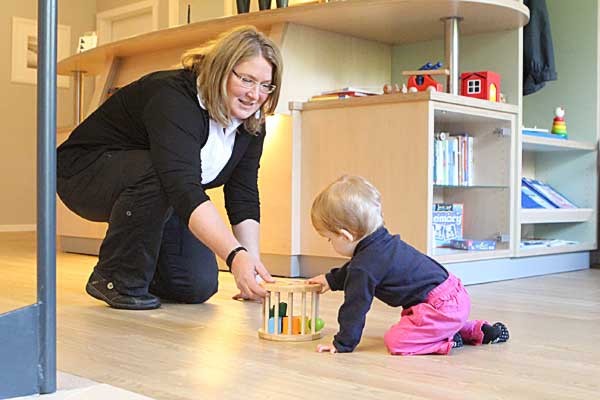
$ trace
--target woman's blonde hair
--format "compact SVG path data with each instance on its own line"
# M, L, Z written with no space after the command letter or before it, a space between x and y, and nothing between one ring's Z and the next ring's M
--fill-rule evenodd
M216 39L199 48L189 50L182 56L181 61L184 68L191 70L196 74L198 90L201 95L203 103L212 118L224 126L229 126L231 120L227 106L227 82L235 66L256 56L261 56L272 65L272 83L276 87L261 107L259 120L253 115L244 121L244 126L249 133L257 135L259 131L265 116L274 113L279 97L281 85L283 62L278 46L253 26L241 26L223 33Z
M338 234L342 228L349 231L357 240L372 233L383 224L383 219L380 193L370 182L359 176L343 175L327 187L314 199L311 210L311 220L314 227L319 233L328 232Z

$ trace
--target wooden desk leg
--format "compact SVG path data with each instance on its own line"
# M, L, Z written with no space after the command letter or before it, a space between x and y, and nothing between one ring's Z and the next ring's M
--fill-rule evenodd
M83 79L84 77L84 71L77 71L74 73L75 89L75 100L74 104L75 108L74 115L75 113L75 125L79 125L83 119L83 107L84 85Z

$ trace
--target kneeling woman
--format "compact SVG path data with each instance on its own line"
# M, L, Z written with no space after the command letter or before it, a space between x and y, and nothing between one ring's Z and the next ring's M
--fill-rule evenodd
M108 229L100 249L99 260L86 286L87 293L115 308L128 309L152 309L160 306L160 298L178 302L201 303L217 292L218 270L215 254L228 262L240 292L236 297L250 299L262 298L266 293L256 282L257 275L268 281L273 280L259 258L259 226L260 214L257 178L265 134L265 115L274 112L278 100L283 66L280 52L274 43L253 27L245 26L227 32L206 46L186 53L182 59L183 69L151 73L120 89L78 126L58 150L58 194L67 207L80 216L91 221L108 222ZM224 186L225 204L232 231L224 222L204 190Z

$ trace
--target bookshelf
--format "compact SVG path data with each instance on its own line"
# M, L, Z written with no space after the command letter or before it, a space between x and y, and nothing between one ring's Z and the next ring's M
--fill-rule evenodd
M319 190L342 173L359 174L372 181L381 190L386 224L392 232L401 233L402 238L455 272L467 282L478 282L578 269L588 264L588 250L595 249L596 199L596 143L590 140L568 140L522 136L517 126L520 120L519 106L495 103L442 93L410 93L305 103L291 103L294 131L293 137L300 137L301 158L300 187L299 254L328 258L336 255L312 230L308 213L311 201ZM439 132L454 134L467 133L473 137L473 176L470 185L435 184L434 179L434 148ZM477 240L497 240L495 251L467 251L435 246L432 223L432 206L436 203L460 203L464 208L463 237ZM522 210L520 206L520 183L523 176L541 179L552 185L581 207L575 209L537 210ZM520 248L521 239L539 237L566 241L549 247Z
M516 241L511 235L513 228L512 207L515 195L514 175L518 106L494 103L441 93L422 92L413 94L395 94L311 103L292 103L293 117L297 119L302 152L300 220L300 253L331 258L335 255L326 243L311 229L309 213L312 199L327 184L343 173L362 175L374 183L381 191L386 225L392 232L401 233L403 239L444 264L511 257ZM439 131L454 134L466 133L473 138L472 184L466 186L434 184L434 142ZM432 211L433 203L461 203L464 208L464 238L487 240L501 238L493 251L469 251L435 247L433 238ZM334 152L322 150L336 148Z
M594 216L594 210L590 208L579 208L575 209L521 209L521 224L532 224L555 223L570 223L585 222Z
M591 142L585 142L567 139L568 140L522 135L522 149L526 152L536 152L540 153L545 152L558 152L581 151L595 151L596 145Z
M543 255L594 250L597 246L596 236L597 214L597 174L596 170L597 156L596 142L592 140L596 133L590 133L587 137L591 141L547 138L524 135L520 135L521 159L520 175L518 183L521 188L521 176L545 181L577 205L577 209L524 209L518 201L519 241L535 238L549 240L555 239L573 241L573 244L561 245L544 248L535 247L531 248L516 247L516 255L521 256ZM576 137L586 138L585 134L580 134Z
M522 126L551 129L555 108L561 105L566 111L565 117L568 135L568 140L522 135L519 142L518 162L520 174L518 182L522 176L546 182L577 205L578 209L523 210L517 203L517 233L522 239L535 238L550 240L555 239L576 243L545 248L517 248L516 256L527 259L536 256L548 258L578 253L589 255L589 251L597 249L598 154L598 2L583 2L580 7L574 8L559 0L547 0L558 79L547 83L542 89L522 98ZM576 49L572 47L573 39L586 37Z
M463 225L463 238L479 240L495 240L500 237L495 250L479 251L472 251L449 249L435 246L431 238L428 242L428 253L440 262L445 263L481 259L499 258L510 256L512 247L510 234L512 230L511 205L514 197L512 176L516 143L514 134L516 125L517 107L506 106L507 112L499 112L484 108L473 108L462 104L463 97L455 96L451 103L434 103L433 109L434 117L433 129L434 135L441 131L451 134L466 134L473 139L472 150L472 183L466 186L443 186L433 185L433 203L457 203L463 205L464 220ZM432 224L429 223L428 237L433 238Z

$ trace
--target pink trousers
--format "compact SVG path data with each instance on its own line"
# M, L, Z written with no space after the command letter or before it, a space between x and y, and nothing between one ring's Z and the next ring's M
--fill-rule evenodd
M450 273L448 279L432 290L424 302L403 310L399 322L390 327L384 336L385 343L390 353L394 355L448 354L453 347L453 337L456 332L460 333L465 344L476 345L482 344L483 338L482 325L489 322L482 320L467 321L471 306L469 295L459 279Z

